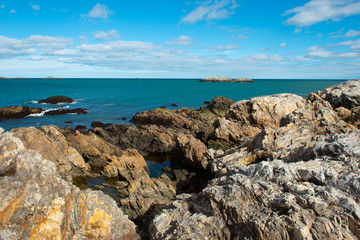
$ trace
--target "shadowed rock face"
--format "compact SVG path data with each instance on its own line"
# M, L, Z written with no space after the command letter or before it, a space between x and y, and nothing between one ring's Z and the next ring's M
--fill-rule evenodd
M44 110L41 108L34 108L23 106L8 106L10 107L6 107L0 108L0 120L3 119L10 119L23 118L31 114L38 113L40 113Z
M64 103L71 103L75 101L75 100L69 97L65 96L52 96L54 97L50 97L39 101L39 103L55 104Z
M39 153L27 150L18 138L13 137L11 133L5 133L0 128L0 235L2 239L127 239L140 239L135 230L135 226L122 212L111 198L99 191L82 191L70 183L62 180L56 169L55 164L42 158Z

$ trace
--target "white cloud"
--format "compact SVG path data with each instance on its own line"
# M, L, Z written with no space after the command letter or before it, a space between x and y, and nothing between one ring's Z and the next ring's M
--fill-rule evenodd
M15 14L17 12L15 11L17 10L13 9L9 11L11 12L9 13Z
M93 18L108 19L108 17L114 13L113 11L109 10L108 6L103 4L97 3L90 11L87 15L88 17Z
M250 59L254 60L269 61L283 61L284 59L285 58L281 55L276 54L274 55L268 55L262 54L258 53L260 54L254 54L250 55Z
M260 48L262 49L257 50L261 52L270 51L272 49L266 48Z
M38 4L34 4L30 3L33 10L38 11L40 10L40 6Z
M294 33L298 33L302 32L302 28L296 28L294 31Z
M347 37L355 37L360 35L360 31L354 30L350 30L344 35Z
M220 46L211 47L209 48L211 52L222 52L234 50L241 49L241 47L237 45L218 45Z
M1 4L3 5L0 5L0 8L5 8L5 4Z
M144 42L136 41L122 41L118 40L120 41L114 41L103 44L84 44L77 47L77 49L84 52L101 53L116 53L129 52L133 54L154 50L157 46L153 44Z
M203 1L200 6L199 6L192 11L186 15L181 19L181 23L188 24L193 24L197 22L205 20L205 21L209 21L221 19L228 18L235 13L235 9L240 5L236 4L236 0L210 0L208 1Z
M117 39L121 38L117 31L118 30L111 30L107 32L101 31L96 31L92 33L92 34L94 38L94 39L99 40L103 40L105 41L113 39Z
M298 7L286 11L284 15L292 14L296 14L292 17L291 17L284 22L287 25L294 25L298 27L301 27L313 25L317 23L329 20L338 21L342 18L354 15L360 14L360 1L348 0L312 0L302 6Z
M285 42L281 43L280 43L279 47L283 48L286 47L287 47L287 43Z
M235 39L240 39L238 40L243 39L247 39L248 37L248 36L241 34L239 34L232 37Z
M184 46L188 47L192 45L193 41L194 40L190 37L185 35L182 35L176 38L174 38L170 41L166 42L166 44L171 45L180 46Z

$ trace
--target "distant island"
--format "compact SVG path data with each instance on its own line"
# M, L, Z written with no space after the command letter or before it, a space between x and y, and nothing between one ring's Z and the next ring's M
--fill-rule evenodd
M205 79L200 80L200 82L255 82L252 79L248 78L241 77L233 79L228 77L218 76L214 76L216 77L203 78Z
M48 77L44 77L44 79L63 79L63 78L51 76L46 76Z

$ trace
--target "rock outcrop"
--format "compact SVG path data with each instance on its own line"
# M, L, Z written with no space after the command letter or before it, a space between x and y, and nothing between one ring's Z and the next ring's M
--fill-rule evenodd
M344 107L348 109L352 109L352 107L359 106L360 106L360 81L359 79L357 80L352 80L343 82L325 89L325 90L319 92L319 94L322 98L330 103L334 109L340 107Z
M72 147L68 143L64 135L60 132L58 127L54 126L43 126L38 129L34 127L20 128L14 129L11 131L14 136L22 140L25 147L30 150L34 150L40 153L43 157L43 158L54 162L61 176L66 180L71 181L73 176L86 175L90 172L90 166L86 163L81 155Z
M0 129L0 207L0 239L7 239L130 239L140 239L135 230L135 225L122 212L111 198L99 191L82 191L70 183L61 179L53 162L46 160L36 151L26 149L21 141L10 133L5 133Z
M358 239L360 235L360 207L359 203L360 191L360 173L359 169L360 157L360 131L354 131L348 134L336 135L318 143L314 149L316 157L308 161L299 161L295 163L287 163L281 160L265 161L247 166L232 166L228 168L224 175L212 180L201 193L179 195L170 208L165 210L154 219L150 228L152 239L296 239Z
M3 119L10 119L23 118L30 115L31 114L37 114L42 112L44 110L41 108L33 108L25 106L10 106L6 107L0 108L0 120Z
M176 194L175 186L165 174L158 178L150 178L149 174L149 170L144 158L134 149L127 149L123 150L111 143L104 140L92 132L84 133L67 129L62 130L70 146L76 149L91 166L100 170L100 176L113 178L113 186L121 197L118 200L119 204L124 212L133 220L137 219L140 224L147 222L151 219L153 215L159 211L158 206L165 206L171 203Z
M56 115L73 114L87 114L87 109L78 108L74 109L65 109L61 108L59 109L47 111L43 114L46 115Z
M72 98L65 96L58 95L60 96L55 96L40 100L39 103L53 104L66 103L73 103L75 100Z

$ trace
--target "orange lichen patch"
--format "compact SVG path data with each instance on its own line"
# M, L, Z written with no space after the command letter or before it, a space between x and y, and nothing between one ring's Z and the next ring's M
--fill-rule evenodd
M89 218L88 225L86 229L85 236L98 239L106 239L106 237L110 236L111 232L111 224L112 216L108 214L104 213L104 211L97 207L93 213L92 217Z
M22 204L21 203L23 199L23 195L27 188L27 185L25 185L22 191L17 194L13 201L11 201L9 205L2 211L0 211L0 227L4 225L7 225L10 220L16 211L21 208Z
M65 200L62 198L57 198L52 201L51 206L44 219L38 226L33 228L30 234L30 239L61 239L62 235L61 230L61 224L63 220L64 216L64 214L62 211L62 207L65 203Z
M85 200L83 195L81 198L81 208L80 206L81 212L81 217L80 215L81 220L80 224L81 228L84 228L85 226Z

